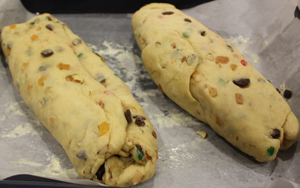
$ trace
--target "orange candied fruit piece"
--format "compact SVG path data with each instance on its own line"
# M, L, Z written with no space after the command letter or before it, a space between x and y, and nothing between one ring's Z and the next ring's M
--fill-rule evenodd
M38 38L38 36L34 34L34 35L31 36L31 40L33 41Z
M33 85L28 85L28 91L30 91L33 87Z
M21 68L22 70L22 74L24 72L25 68L28 68L26 67L30 64L28 63L23 63Z
M70 69L70 65L68 64L59 63L57 66L60 70L69 70Z
M46 79L46 77L42 76L44 77L41 77L38 81L38 82L40 86L44 86L44 82Z
M217 89L212 87L209 89L209 92L210 96L215 97L217 96Z
M52 126L53 126L55 122L55 118L51 117L49 118L51 119L49 119Z
M11 24L10 29L12 29L16 28L16 24L12 25Z
M69 28L69 25L65 23L61 24L64 26L65 26Z
M215 63L218 64L220 63L225 64L229 62L229 58L226 56L217 56L215 59Z
M146 149L146 156L147 160L151 160L152 158L148 153Z
M152 131L152 134L155 139L157 138L156 132L154 131Z
M158 88L160 92L163 92L162 86L159 84L158 83Z
M238 104L243 104L243 99L244 101L242 94L236 93L235 96L237 105Z
M110 127L109 123L105 122L104 122L99 125L98 126L100 130L99 132L99 136L103 136L104 135L108 132L109 132Z

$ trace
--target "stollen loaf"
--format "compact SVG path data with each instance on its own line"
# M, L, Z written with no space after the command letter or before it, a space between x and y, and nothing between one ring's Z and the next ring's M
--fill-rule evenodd
M276 156L279 149L286 149L296 142L299 136L299 122L284 99L264 76L254 69L241 53L232 45L215 33L193 18L185 14L170 4L160 3L152 3L143 7L132 16L132 27L136 41L142 52L142 60L150 76L157 85L159 90L164 93L172 100L192 115L203 122L209 124L214 131L240 150L253 157L258 161L265 162L273 160Z
M122 81L106 64L102 57L87 46L82 39L73 33L67 25L49 14L42 14L22 24L11 25L3 28L1 34L1 45L16 87L25 102L39 120L64 149L78 174L81 178L92 179L113 186L130 186L150 179L155 172L158 155L156 134L151 123L141 107L132 95L128 87Z

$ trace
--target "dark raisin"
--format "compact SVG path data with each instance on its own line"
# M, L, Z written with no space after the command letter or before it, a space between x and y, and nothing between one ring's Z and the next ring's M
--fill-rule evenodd
M140 118L136 118L135 123L136 125L140 126L144 126L145 124L144 120Z
M41 54L43 57L47 57L51 56L54 52L50 49L46 49L42 51Z
M186 18L183 20L186 22L192 22L190 19Z
M140 145L136 145L137 150L138 150L143 154L144 154L143 151L142 147Z
M98 180L102 180L102 178L105 172L105 163L103 163L100 167L96 174Z
M273 129L273 131L271 135L272 138L276 139L280 137L280 130L276 129Z
M280 90L277 88L276 89L279 94L281 94Z
M146 120L146 118L140 115L136 115L132 117L136 119L139 118L143 120Z
M37 69L40 71L44 71L50 66L47 64L43 65L42 65Z
M96 52L94 53L98 56L102 59L103 59L103 57L97 53Z
M242 88L247 87L250 83L250 79L246 78L240 78L242 79L233 80L233 83Z
M167 11L162 13L164 15L171 15L175 13L171 11Z
M127 109L124 114L126 119L129 124L132 123L132 119L130 110L128 109Z
M47 21L52 21L52 19L48 16L45 18L49 20Z
M44 106L47 104L48 100L47 98L43 98L42 101L39 102Z
M81 39L74 39L72 42L74 46L76 46L80 44L81 44Z
M48 30L53 31L53 26L51 24L47 24L46 27Z
M140 145L136 145L137 151L137 156L139 160L142 160L144 155L142 148Z
M202 30L200 32L201 36L205 36L206 35L206 31Z
M228 45L226 45L231 52L233 52L234 51L232 46Z
M10 40L7 44L7 48L10 49L12 48L13 42L11 41Z
M287 89L283 92L285 93L283 94L286 99L290 99L292 96L292 91Z
M85 160L87 159L87 155L85 150L80 150L82 151L79 151L76 155L77 158Z
M96 80L102 84L104 84L106 80L103 74L98 74L95 76L95 80Z

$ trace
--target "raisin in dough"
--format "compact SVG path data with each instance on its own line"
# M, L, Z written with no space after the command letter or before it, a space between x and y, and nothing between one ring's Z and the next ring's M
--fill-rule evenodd
M195 117L211 126L213 130L242 151L262 162L274 160L279 149L286 149L296 142L299 136L299 123L289 106L281 96L269 82L245 60L244 56L233 46L193 18L176 9L173 5L167 4L152 3L143 7L132 16L132 25L135 38L142 52L142 58L145 66L151 77L158 86L159 90L163 92L172 100Z
M65 150L80 177L99 181L112 186L130 186L150 179L154 174L156 168L157 152L157 146L156 133L141 107L134 98L128 88L105 63L99 55L95 53L76 35L66 25L49 14L42 14L22 24L11 25L3 28L1 35L2 47L16 87L20 92L23 99L40 121Z

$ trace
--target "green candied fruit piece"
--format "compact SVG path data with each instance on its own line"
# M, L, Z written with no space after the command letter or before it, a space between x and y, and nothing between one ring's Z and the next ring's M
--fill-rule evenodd
M191 31L192 33L192 29L189 28L186 32L183 33L183 36L187 38L191 37L190 36Z
M114 75L114 76L119 77L115 72Z
M220 78L218 81L219 84L225 86L227 83L224 79Z
M83 53L80 53L78 56L78 58L81 58L83 55Z
M190 36L188 32L184 32L183 35L184 37L189 38L189 36Z
M268 78L267 80L271 83L272 83Z
M268 148L267 152L268 156L272 156L274 154L275 148L273 147L269 147L271 148Z
M137 155L139 160L142 160L143 158L143 153L141 151L137 150Z
M33 22L30 22L29 25L34 25L35 24L34 20Z

